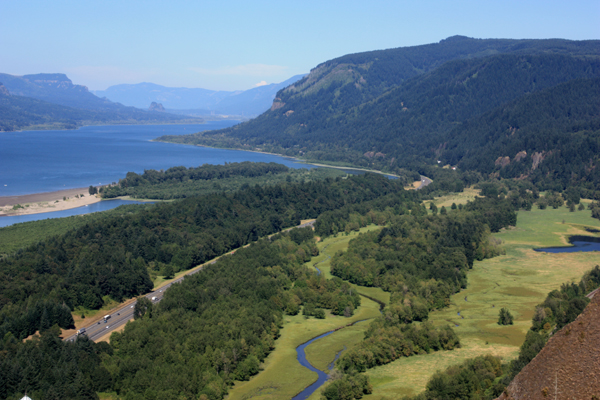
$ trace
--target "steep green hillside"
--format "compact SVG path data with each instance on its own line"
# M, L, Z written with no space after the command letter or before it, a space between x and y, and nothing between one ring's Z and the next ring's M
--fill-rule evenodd
M448 147L453 130L459 129L469 121L528 95L576 79L600 77L600 41L532 40L481 40L462 37L453 37L435 44L348 55L319 65L305 78L278 93L271 109L254 120L227 129L180 137L164 137L159 139L183 143L265 150L316 160L343 162L386 170L435 164ZM470 163L469 168L480 168Z
M535 93L521 97L517 100L471 120L454 129L448 137L448 144L441 157L444 163L456 164L463 169L478 170L487 173L497 172L500 176L509 178L529 176L533 181L549 189L558 184L557 190L572 184L592 189L600 183L600 173L597 168L600 152L600 78L592 79L578 79Z

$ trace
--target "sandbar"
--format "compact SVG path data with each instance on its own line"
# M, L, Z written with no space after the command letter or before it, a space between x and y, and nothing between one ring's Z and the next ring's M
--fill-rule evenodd
M57 211L80 207L101 201L100 197L96 195L89 195L89 188L75 188L51 192L40 193L14 196L8 196L0 197L0 216L5 216L24 215Z

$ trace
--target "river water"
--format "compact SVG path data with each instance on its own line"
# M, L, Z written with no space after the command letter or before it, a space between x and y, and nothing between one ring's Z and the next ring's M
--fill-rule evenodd
M600 237L574 235L569 237L569 243L571 243L571 246L554 247L546 248L533 249L538 252L559 253L584 252L600 251Z
M0 132L0 196L11 196L54 191L72 188L79 188L115 182L124 177L129 170L140 174L146 169L167 169L175 166L196 167L203 164L220 164L245 161L266 162L277 162L293 168L311 168L309 166L284 157L253 152L219 149L167 143L152 142L153 139L165 134L176 135L187 134L205 130L220 129L234 125L237 121L216 121L203 124L185 125L133 125L87 126L76 130L4 132Z
M76 208L64 210L33 214L26 215L4 216L0 217L0 228L10 226L19 223L42 220L47 219L69 217L71 216L87 214L95 212L104 211L112 209L122 205L135 204L142 204L142 202L130 200L112 199Z
M174 125L125 125L89 126L74 130L0 132L0 196L12 196L113 183L126 176L127 172L143 173L145 169L166 169L176 166L195 167L205 164L220 164L245 161L262 162L276 162L292 168L313 168L314 166L300 163L290 158L254 152L221 149L157 142L151 141L162 135L178 135L224 128L234 125L238 121L213 121L202 124ZM135 201L105 201L84 207L69 210L0 218L0 228L17 223L83 214L111 209L123 204L131 204Z

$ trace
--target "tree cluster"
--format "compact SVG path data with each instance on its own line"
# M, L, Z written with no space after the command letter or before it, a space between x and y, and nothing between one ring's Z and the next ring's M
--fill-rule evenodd
M10 400L19 400L25 393L33 399L48 400L72 399L81 400L98 400L96 392L112 390L113 381L110 372L101 365L102 358L112 354L112 348L107 343L101 342L96 344L84 336L79 337L75 342L62 341L58 336L58 331L51 329L32 339L22 342L9 333L0 341L0 398Z
M223 165L217 165L205 164L201 166L188 168L181 166L169 168L165 171L146 170L141 175L134 172L128 172L125 178L120 180L116 185L104 187L102 191L102 198L112 198L120 196L131 196L137 198L168 199L191 197L198 194L194 192L204 189L209 180L211 186L218 190L221 185L215 182L230 178L254 178L267 175L275 175L289 172L289 168L284 165L275 163L264 163L242 162L240 163L230 163Z
M118 301L148 292L153 286L151 275L166 274L170 268L173 273L188 269L286 227L297 225L301 219L316 218L320 213L347 205L364 202L389 194L403 191L401 184L381 176L366 175L340 179L330 179L305 183L287 183L266 187L255 186L230 194L216 194L186 199L178 202L149 205L134 213L115 213L21 250L0 260L0 307L42 299L66 305L72 309L78 306L98 310L103 304L105 295ZM312 250L307 249L305 256L309 257ZM38 321L31 326L40 326Z
M331 309L332 314L344 308L338 304L349 301L357 306L360 301L357 294L349 293L350 286L338 280L328 281L308 270L304 265L306 259L305 250L315 245L312 236L298 244L291 237L299 237L288 232L255 243L221 259L167 290L162 301L156 305L148 305L143 315L132 324L128 324L123 333L114 333L110 340L115 350L114 355L104 361L104 365L111 373L115 382L114 389L128 399L154 398L158 399L174 397L220 399L226 394L229 386L235 380L246 380L258 372L258 366L274 347L274 341L278 336L284 314L296 314L301 306L315 305Z

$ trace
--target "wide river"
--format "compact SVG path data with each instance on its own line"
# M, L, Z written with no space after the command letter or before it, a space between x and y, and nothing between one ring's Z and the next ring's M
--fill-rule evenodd
M298 163L291 159L273 155L242 151L228 150L155 142L150 141L164 134L178 135L223 128L234 125L238 121L219 121L192 125L128 125L88 126L76 130L4 132L0 132L0 196L10 196L53 191L71 188L85 187L116 182L130 171L141 173L146 169L167 169L174 166L195 167L204 164L223 164L227 162L253 161L258 162L276 162L295 168L310 168L311 166Z

